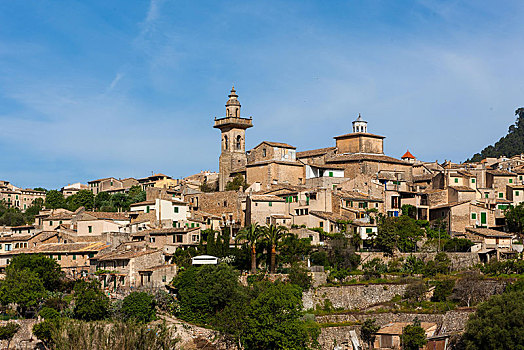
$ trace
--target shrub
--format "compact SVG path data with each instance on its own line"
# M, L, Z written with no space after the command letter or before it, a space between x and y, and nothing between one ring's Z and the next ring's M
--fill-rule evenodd
M377 258L375 258L370 261L362 265L362 268L364 272L365 279L380 278L382 274L387 272L387 265L383 263L381 259Z
M42 318L47 319L52 319L60 317L60 315L58 311L52 308L49 307L45 307L40 310L39 314Z
M302 288L303 291L310 289L312 284L312 278L309 273L308 269L304 267L297 263L294 263L289 270L288 278L290 283L297 285Z
M425 298L425 294L427 290L425 283L422 281L416 281L416 282L409 284L406 289L404 296L404 298L409 300L418 302L423 300Z
M74 317L78 319L88 321L101 320L107 317L109 309L109 298L100 290L98 281L84 282L86 281L81 281L76 284L74 289L75 295Z
M447 280L439 281L436 285L431 300L435 302L441 302L446 301L449 296L451 295L455 284L454 280L448 279Z
M152 296L144 292L133 292L124 298L122 306L122 312L126 320L133 320L146 323L151 321L155 319L156 315L155 306L155 302Z
M11 341L14 336L18 331L20 329L20 325L16 323L12 322L10 322L5 325L1 326L0 327L0 340L6 340L8 341L7 348L8 350Z

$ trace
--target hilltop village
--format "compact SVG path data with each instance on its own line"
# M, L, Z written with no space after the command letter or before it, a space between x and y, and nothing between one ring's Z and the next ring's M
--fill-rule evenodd
M32 222L0 226L0 271L5 272L11 261L19 254L41 255L55 260L67 279L96 279L110 298L120 298L131 291L162 289L177 294L171 283L176 276L200 259L210 263L231 261L231 256L219 253L218 242L222 244L222 252L250 242L245 227L279 228L298 241L307 243L308 248L287 259L282 257L287 248L284 240L257 252L260 261L248 261L241 270L243 279L265 270L284 277L292 263L298 261L312 278L312 286L306 287L302 301L304 310L316 310L316 322L321 325L320 343L324 349L349 349L374 343L374 347L387 349L399 346L403 329L416 316L396 317L378 319L372 342L360 333L365 317L351 315L350 310L363 310L399 298L413 301L406 294L412 283L400 283L398 279L388 280L387 274L426 275L423 268L406 272L405 264L410 259L425 266L438 262L437 256L445 250L446 272L460 272L484 264L522 259L522 245L519 235L507 221L507 210L524 202L524 155L486 159L471 163L427 162L417 159L415 150L408 150L399 158L384 153L385 136L373 134L373 124L360 115L321 149L300 150L282 140L261 142L250 150L246 150L246 130L254 126L256 118L242 116L238 95L233 87L226 103L225 116L215 118L213 126L220 132L219 172L205 171L179 180L161 173L137 179L109 177L66 185L59 190L21 189L7 181L0 181L0 198L6 211L16 209L18 214L33 211ZM446 349L452 335L463 332L467 317L474 309L458 310L453 307L447 311L458 313L459 326L444 317L420 315L428 349ZM338 264L327 261L333 250L342 260L358 254L357 263ZM427 285L419 299L431 299L436 285ZM342 236L350 240L350 248L341 251L337 245ZM374 278L383 278L375 284L358 284ZM488 283L484 288L490 296L496 288ZM404 237L402 230L409 225L416 227ZM455 300L457 306L472 307L474 302L462 303ZM264 250L272 259L260 257ZM401 219L404 226L395 226Z

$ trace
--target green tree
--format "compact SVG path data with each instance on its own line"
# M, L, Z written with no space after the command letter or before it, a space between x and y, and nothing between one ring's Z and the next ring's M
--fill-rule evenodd
M20 328L20 325L16 323L12 322L8 322L8 323L2 326L0 326L0 340L7 340L7 348L5 349L9 349L10 343L15 334L17 333Z
M41 280L36 273L28 269L19 270L19 269L8 268L6 271L6 276L0 285L0 301L4 306L12 303L16 304L21 314L25 315L30 310L36 308L43 299L46 294L46 292Z
M60 267L55 260L40 254L19 254L14 257L7 268L7 271L12 270L19 270L28 269L37 274L37 275L42 282L45 288L50 291L57 291L61 286L61 279L63 275Z
M147 323L155 319L156 315L155 306L155 301L153 297L147 293L143 292L133 292L124 298L122 306L122 312L126 320L135 320L135 321Z
M293 263L290 268L288 272L288 278L290 283L297 285L305 291L311 288L312 284L312 278L310 274L308 269L302 265L298 263Z
M479 305L474 315L471 316L468 322L462 339L465 345L465 350L524 349L524 307L524 291L516 291L494 296L486 302Z
M288 235L287 228L283 226L270 225L263 228L264 235L266 239L270 246L271 252L270 271L273 275L276 271L276 250L278 243Z
M215 314L221 311L234 300L243 300L245 297L245 292L239 281L239 273L231 267L225 264L217 265L206 265L199 267L192 266L178 274L173 280L172 284L176 291L180 307L177 316L189 322L210 323Z
M74 211L83 206L86 210L92 210L94 206L94 195L92 191L88 190L80 190L75 194L67 198L66 201L70 210Z
M302 293L300 287L290 284L277 283L267 285L259 295L251 301L247 314L246 324L242 338L242 343L246 350L271 350L282 349L295 350L309 349L313 340L315 340L318 333L310 332L305 322L301 320L302 316Z
M407 325L403 330L401 337L402 350L418 350L422 347L427 343L426 335L424 330L421 326L421 322L416 317L412 325Z
M79 281L75 284L74 291L74 301L75 299L74 314L75 318L82 320L88 321L101 320L107 317L109 309L109 299L102 291L98 282L94 281L87 282L85 281Z
M64 208L65 204L65 200L63 195L60 191L56 190L51 190L46 193L45 206L47 209L51 209Z
M524 203L521 203L516 206L511 206L505 210L506 223L510 232L518 233L522 235L524 232Z
M250 250L251 256L251 272L255 274L257 266L256 259L256 246L259 241L263 238L264 234L261 227L256 223L254 223L241 230L238 234L235 239L237 241L245 241L248 246Z
M362 325L361 331L361 335L362 339L368 346L371 349L376 337L376 333L380 328L381 327L376 324L376 319L367 318Z
M285 264L290 264L304 260L310 253L312 249L311 242L311 238L300 238L295 234L289 234L280 242L279 249L279 261Z
M110 204L111 198L111 194L107 192L100 192L95 196L94 201L94 206L96 209L100 209L104 206L112 205Z
M448 298L452 293L455 283L455 281L451 279L445 279L447 280L438 281L435 287L431 300L437 302L443 302L447 300Z
M236 175L233 179L226 184L225 190L228 191L232 191L245 190L248 186L243 176L241 175Z

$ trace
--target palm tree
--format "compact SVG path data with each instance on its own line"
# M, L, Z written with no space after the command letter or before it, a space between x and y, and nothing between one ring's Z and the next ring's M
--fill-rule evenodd
M286 237L288 235L286 227L282 226L276 226L272 224L263 228L265 239L270 243L271 247L270 273L274 274L276 267L276 247L279 241Z
M260 240L264 236L261 227L256 223L254 223L248 226L247 226L240 231L237 235L235 239L236 241L241 240L245 240L248 244L251 250L251 272L254 273L256 272L257 263L256 262L256 245Z

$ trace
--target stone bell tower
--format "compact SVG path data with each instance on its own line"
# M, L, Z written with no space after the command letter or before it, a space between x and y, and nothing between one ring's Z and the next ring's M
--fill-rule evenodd
M214 128L220 129L221 133L221 154L219 160L219 190L224 191L228 181L230 181L231 173L245 167L247 160L245 145L245 130L252 127L252 118L240 118L240 103L238 100L238 96L233 86L226 104L226 116L221 118L215 118Z

